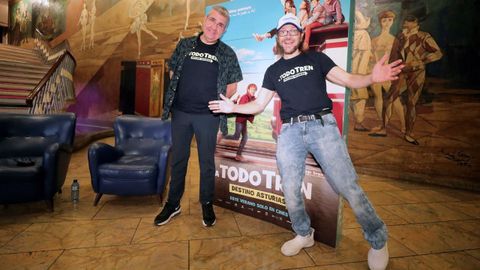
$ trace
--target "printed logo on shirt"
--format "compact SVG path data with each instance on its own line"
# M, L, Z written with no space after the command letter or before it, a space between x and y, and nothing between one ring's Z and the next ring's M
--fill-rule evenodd
M287 71L280 75L278 80L279 82L281 81L286 82L293 79L299 78L299 77L308 75L308 71L313 71L314 69L312 65L304 65L306 66L301 66L295 67Z
M189 55L191 60L203 61L212 63L214 62L218 62L217 57L214 55L208 53L190 52Z

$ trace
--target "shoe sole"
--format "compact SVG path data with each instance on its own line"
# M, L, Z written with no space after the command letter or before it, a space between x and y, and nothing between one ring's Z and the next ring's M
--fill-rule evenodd
M207 225L204 220L202 220L203 226L208 227L214 226L216 222L216 219L211 225Z
M302 251L302 249L313 247L315 244L315 242L311 243L310 245L310 243L303 247L299 250L298 251L298 252L290 254L287 254L285 253L281 250L282 255L289 257L297 255Z
M168 219L163 222L159 223L155 223L156 226L161 226L166 224L175 216L179 214L180 214L181 210L180 207L179 209L171 214Z

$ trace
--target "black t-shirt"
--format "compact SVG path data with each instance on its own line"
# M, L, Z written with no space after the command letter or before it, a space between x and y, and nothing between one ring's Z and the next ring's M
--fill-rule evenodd
M188 113L198 113L207 114L211 113L208 107L208 103L209 101L218 99L217 88L218 66L218 60L215 54L218 43L210 45L205 44L198 38L196 47L187 55L183 64L173 108Z
M278 93L282 102L280 113L281 119L302 115L318 113L320 111L332 108L332 101L328 96L326 90L326 76L331 69L336 65L329 57L322 53L316 52L307 52L287 60L282 58L270 66L267 70L265 74L262 86L267 89Z

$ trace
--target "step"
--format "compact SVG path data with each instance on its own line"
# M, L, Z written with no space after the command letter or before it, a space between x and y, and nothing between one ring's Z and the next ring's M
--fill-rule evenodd
M0 46L0 54L2 55L7 54L18 55L23 56L21 55L28 56L33 56L38 58L39 57L36 51L32 50L22 50L14 49L16 50L1 48Z
M4 61L3 59L1 60L0 61L0 66L8 66L19 67L32 68L46 70L48 71L49 70L51 66L43 63L32 64L32 63L16 61Z
M1 107L0 108L0 113L18 113L22 114L29 113L30 107L21 107L7 106L3 106Z
M0 71L0 78L5 77L10 77L14 78L18 77L25 78L41 80L44 76L44 73L34 74L28 74L24 72L16 72Z
M0 50L8 50L21 51L27 53L34 51L31 49L21 47L12 45L2 44L0 42Z
M24 73L41 75L45 75L48 71L48 69L46 70L42 68L42 69L27 68L23 67L4 66L3 67L0 63L0 72L3 71L19 73Z
M5 83L1 83L0 81L0 89L5 90L32 90L35 88L36 84L32 85L33 84L21 84Z
M0 54L0 58L3 60L15 62L24 63L43 64L43 60L38 57L27 57L19 55L10 55Z
M26 98L22 96L13 97L11 96L6 96L0 95L0 106L7 105L5 106L20 105L26 105Z
M7 83L30 84L34 84L34 85L38 84L41 79L29 79L22 76L22 74L18 74L18 76L16 77L0 77L0 83Z
M22 90L4 89L0 89L0 95L5 97L12 96L23 97L27 97L30 95L31 91L32 90Z

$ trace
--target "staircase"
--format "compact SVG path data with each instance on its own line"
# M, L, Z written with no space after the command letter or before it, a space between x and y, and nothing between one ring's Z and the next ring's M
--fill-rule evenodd
M74 99L72 74L75 67L75 63L73 58L67 50L60 51L52 56L50 48L46 48L42 42L37 42L36 49L28 49L10 45L0 44L0 112L29 113L34 114L55 113L64 109L67 101Z
M0 44L0 112L18 112L29 113L29 108L27 105L27 99L34 89L48 72L51 66L43 63L42 59L34 50L21 48L16 46L12 46Z

